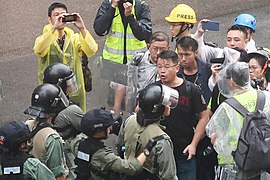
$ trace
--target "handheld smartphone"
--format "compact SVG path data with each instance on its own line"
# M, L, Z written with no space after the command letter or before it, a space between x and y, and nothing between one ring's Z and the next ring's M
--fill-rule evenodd
M62 18L62 22L72 22L77 20L77 15L73 14L74 15L67 15Z
M210 63L218 63L223 64L223 63L225 59L224 57L220 58L214 58L210 59Z
M204 30L215 31L219 31L219 22L215 21L210 21L206 22L202 22L202 29Z

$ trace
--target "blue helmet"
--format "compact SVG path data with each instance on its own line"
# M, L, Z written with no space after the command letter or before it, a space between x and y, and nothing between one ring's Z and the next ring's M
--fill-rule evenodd
M239 25L244 26L250 28L254 31L256 30L256 19L254 18L255 17L249 14L239 14L241 15L237 16L234 22L234 25Z

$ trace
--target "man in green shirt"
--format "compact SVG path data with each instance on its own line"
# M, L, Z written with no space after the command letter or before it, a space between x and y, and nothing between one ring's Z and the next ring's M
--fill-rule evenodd
M28 125L33 136L31 140L32 149L30 150L30 154L37 158L47 166L53 173L57 179L64 179L68 172L65 161L63 150L62 140L60 136L52 127L52 123L55 117L60 110L67 107L69 102L67 98L60 87L61 86L44 83L44 84L37 86L32 93L31 106L26 109L25 113L35 117L35 119L31 119L26 122Z
M112 149L104 145L103 141L108 138L108 135L113 132L113 128L115 121L113 118L111 113L103 109L95 109L87 112L83 117L81 122L81 126L82 132L86 134L88 138L79 144L78 153L75 162L77 165L75 172L77 175L77 179L83 180L92 179L96 180L103 179L119 179L123 175L133 175L138 172L142 170L142 165L145 161L147 157L156 143L155 139L151 139L144 148L144 152L141 151L136 158L129 160L122 159L114 154Z

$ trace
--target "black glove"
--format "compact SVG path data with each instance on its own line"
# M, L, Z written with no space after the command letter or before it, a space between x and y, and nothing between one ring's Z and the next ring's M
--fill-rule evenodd
M118 136L120 129L120 128L122 124L122 120L123 122L122 117L121 115L114 119L114 121L115 121L112 128L112 133Z
M144 154L147 156L149 156L150 153L153 148L157 143L157 141L161 140L165 137L162 135L158 136L157 136L149 140L144 149Z

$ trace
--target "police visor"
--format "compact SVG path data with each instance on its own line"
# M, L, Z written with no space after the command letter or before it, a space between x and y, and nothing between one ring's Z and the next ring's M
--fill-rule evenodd
M162 86L162 91L161 104L167 106L165 105L169 105L171 109L173 109L177 106L178 102L179 95L178 91L167 86L163 85Z

